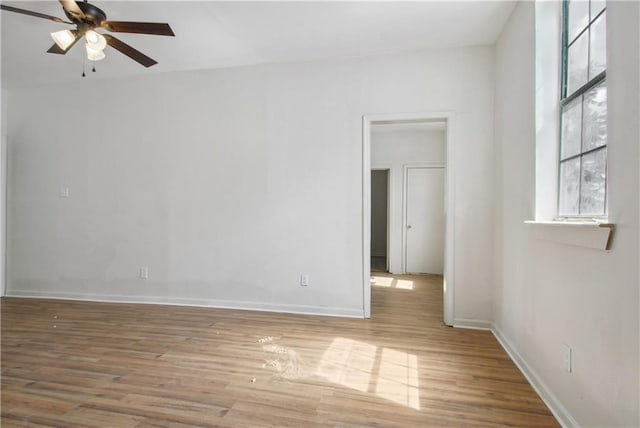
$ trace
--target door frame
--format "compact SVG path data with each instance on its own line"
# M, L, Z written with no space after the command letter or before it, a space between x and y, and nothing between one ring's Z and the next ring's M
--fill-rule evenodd
M387 220L386 227L386 271L389 272L390 248L390 237L391 211L390 207L391 199L391 165L380 165L376 164L371 166L370 171L387 171L387 190L386 195L387 199L386 208L386 216Z
M8 176L7 172L8 160L7 156L8 150L8 136L5 134L0 136L0 222L0 297L4 297L6 295L7 283L7 253L6 249L7 245L7 178Z
M445 134L446 153L445 168L445 248L443 284L443 302L444 324L453 325L455 306L454 268L455 208L455 140L454 136L455 126L455 112L449 111L442 112L428 112L385 114L368 114L362 116L362 251L362 281L363 303L363 318L371 318L371 284L370 251L371 177L371 125L378 123L406 123L428 121L444 121L446 125Z
M408 273L407 264L407 228L408 222L407 218L408 214L408 174L410 169L444 169L446 179L446 164L416 164L414 165L403 165L402 210L402 253L401 257L402 269L402 273ZM446 191L446 184L445 189Z

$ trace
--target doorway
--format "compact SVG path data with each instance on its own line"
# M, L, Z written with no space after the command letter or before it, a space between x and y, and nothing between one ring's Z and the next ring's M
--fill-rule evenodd
M442 191L444 226L443 237L439 238L444 240L443 263L443 304L444 324L453 326L454 312L454 230L455 226L454 207L454 184L455 172L452 160L454 151L454 120L455 114L451 112L439 112L437 113L421 113L399 114L369 115L363 117L363 131L362 198L362 231L363 239L362 243L363 301L363 314L365 318L371 318L371 221L372 133L372 127L379 125L395 125L429 123L438 122L444 124L444 162L439 165L421 165L433 167L437 166ZM402 272L406 269L407 254L403 254ZM402 215L406 230L406 215ZM390 273L394 272L392 263ZM419 165L408 165L413 168ZM407 233L403 233L404 241ZM392 209L390 215L394 216Z
M389 222L389 169L373 169L371 172L371 244L370 246L371 272L388 272L388 244Z

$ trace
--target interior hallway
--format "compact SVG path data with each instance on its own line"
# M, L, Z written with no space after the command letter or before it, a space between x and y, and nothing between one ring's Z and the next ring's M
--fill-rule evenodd
M371 267L371 272L376 273L388 272L387 271L387 258L383 256L371 256L371 262L370 269Z
M2 298L2 427L30 425L147 427L180 424L195 426L312 426L316 425L445 426L475 425L559 426L490 332L453 329L442 325L442 276L374 275L371 320L338 318L185 307Z

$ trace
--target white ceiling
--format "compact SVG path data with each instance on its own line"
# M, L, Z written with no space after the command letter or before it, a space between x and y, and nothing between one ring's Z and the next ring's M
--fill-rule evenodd
M158 61L157 65L147 69L110 48L105 51L107 59L96 63L98 71L94 76L90 71L91 64L87 64L88 78L129 76L137 74L196 69L217 68L252 64L363 56L424 49L493 44L500 33L514 6L514 2L498 1L355 2L298 2L126 1L95 0L90 2L103 9L111 20L169 22L177 37L167 37L118 33L117 37ZM28 16L1 11L2 86L63 82L78 79L82 70L84 50L78 44L65 56L45 53L53 43L49 33L70 26ZM59 1L3 1L4 4L65 18Z

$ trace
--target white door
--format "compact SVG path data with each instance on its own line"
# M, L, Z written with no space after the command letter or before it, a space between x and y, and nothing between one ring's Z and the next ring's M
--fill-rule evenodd
M442 274L444 267L445 218L444 205L444 167L411 167L406 169L406 176L405 211L406 215L405 256L405 272L410 273Z

